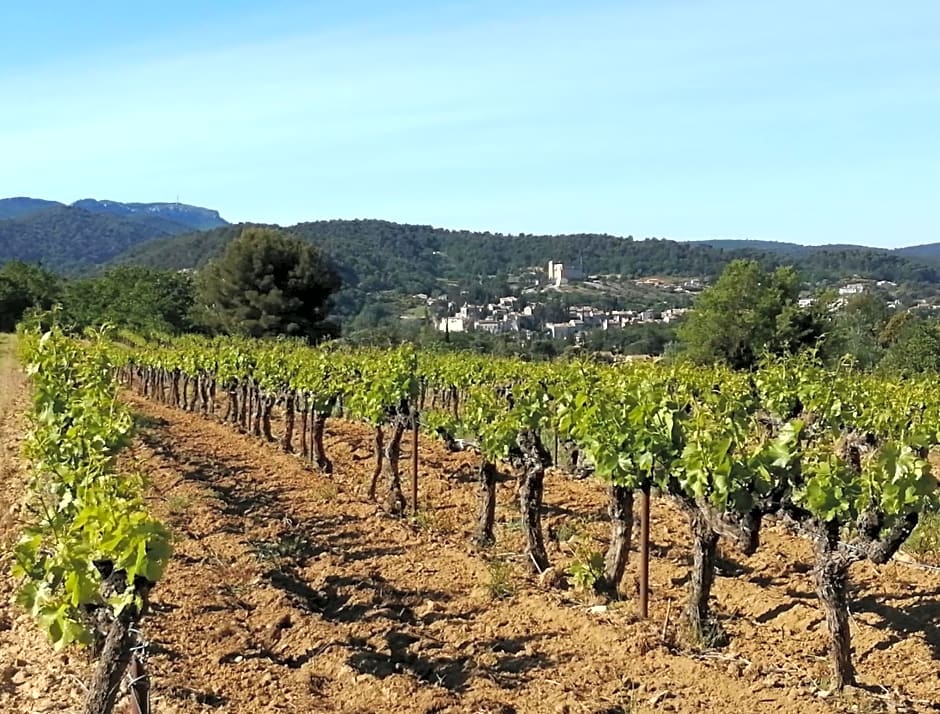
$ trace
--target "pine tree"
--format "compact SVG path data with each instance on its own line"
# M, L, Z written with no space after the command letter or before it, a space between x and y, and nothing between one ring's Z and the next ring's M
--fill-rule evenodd
M337 328L326 319L332 305L331 296L340 288L340 279L324 258L309 244L283 230L250 227L243 230L238 238L230 243L221 257L207 266L198 277L197 288L200 321L212 331L256 337L281 335L303 337L314 341L335 334Z

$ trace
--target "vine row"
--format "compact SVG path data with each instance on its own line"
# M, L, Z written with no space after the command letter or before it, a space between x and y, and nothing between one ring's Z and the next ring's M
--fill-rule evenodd
M186 337L161 343L116 343L112 349L124 379L148 396L186 409L215 415L290 452L300 431L299 454L324 473L332 469L322 441L325 421L334 415L366 421L375 431L376 465L368 488L372 498L384 473L387 512L398 515L407 509L399 472L401 441L407 427L419 424L454 448L469 444L480 453L474 538L483 547L494 542L495 489L499 470L510 464L519 474L519 503L529 563L539 573L550 567L540 524L545 471L555 461L546 443L552 434L608 487L611 537L602 567L588 579L597 592L615 595L621 586L631 544L635 493L646 503L654 491L673 499L687 515L693 547L689 596L684 615L689 635L700 640L715 629L709 606L719 538L725 537L747 554L758 548L762 523L770 516L812 542L816 591L826 617L835 687L855 682L849 636L849 565L864 558L880 564L891 558L916 526L921 513L937 508L936 487L927 454L939 443L940 401L936 385L927 380L897 380L856 371L850 363L828 370L806 356L768 361L752 374L680 364L642 363L611 365L582 360L535 364L520 361L420 351L409 345L387 350L315 348L289 341ZM271 430L272 409L283 408L284 432L276 438Z

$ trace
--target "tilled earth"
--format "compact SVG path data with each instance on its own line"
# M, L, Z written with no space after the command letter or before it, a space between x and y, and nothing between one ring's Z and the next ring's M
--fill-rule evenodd
M419 450L420 510L415 518L391 519L363 496L372 470L372 435L365 425L330 420L325 446L336 467L329 477L308 469L300 459L210 418L165 407L127 394L139 420L138 438L123 467L142 470L151 479L153 508L175 531L175 553L145 621L155 714L299 712L670 712L813 712L940 711L940 574L897 560L879 569L867 563L854 566L853 646L863 689L830 696L823 620L814 598L808 544L774 526L766 528L760 550L750 558L726 549L714 591L714 608L731 643L721 649L696 651L684 646L679 626L689 560L686 522L668 500L654 500L652 521L651 612L647 622L636 618L634 567L627 574L624 600L605 606L568 589L549 587L527 571L511 478L499 483L498 544L484 553L468 545L475 509L474 456L447 453L435 442L423 441ZM0 712L78 711L87 667L82 653L54 654L30 620L15 608L7 558L0 584ZM560 572L577 557L606 544L604 487L551 471L546 480L544 522L553 563ZM2 539L6 552L18 529L16 505L24 478L16 453L23 403L21 383L3 383L17 394L2 411ZM408 438L401 470L408 481Z

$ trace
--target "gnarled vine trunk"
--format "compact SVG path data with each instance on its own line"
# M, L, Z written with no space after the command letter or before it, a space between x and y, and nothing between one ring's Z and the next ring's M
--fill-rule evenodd
M478 516L475 537L475 542L482 547L490 545L495 542L494 528L495 518L497 471L495 464L484 459L479 466Z
M852 660L848 608L848 568L851 561L837 550L839 535L837 523L819 524L813 539L815 562L814 581L817 596L822 606L830 639L829 646L829 653L833 676L833 688L838 689L855 683L855 672Z
M517 444L521 452L521 463L524 473L519 493L523 530L526 537L526 553L529 557L532 568L539 573L545 571L550 565L545 548L541 524L541 513L545 469L551 462L550 455L535 432L527 430L517 434Z
M692 568L690 573L689 596L685 613L686 621L691 637L700 644L704 641L710 614L709 609L709 599L714 580L717 545L719 537L712 528L705 515L699 508L693 507L687 511L691 522L692 544Z
M226 410L222 420L234 424L238 421L239 411L238 391L236 387L230 386L227 391L228 397L228 402Z
M375 465L368 493L370 499L375 499L378 479L382 472L384 459L384 434L381 426L376 426L374 435Z
M462 449L453 434L444 426L438 426L435 431L439 437L443 442L445 448L452 453L461 451Z
M83 714L112 714L120 689L120 684L131 658L131 650L134 639L132 631L137 619L137 611L133 605L124 609L111 623L88 691Z
M94 652L98 657L97 664L87 691L83 714L111 714L121 693L121 683L133 655L133 649L138 640L136 636L137 625L146 608L150 584L144 578L136 578L135 589L143 603L141 610L134 603L126 607L117 615L107 606L95 611L97 638L94 644ZM124 589L126 581L126 571L113 569L111 561L96 561L95 565L102 577L100 592L104 599ZM135 685L132 695L138 692L145 693L148 687Z
M210 378L205 374L199 377L199 384L201 403L201 413L207 415L211 413L210 382Z
M209 382L209 414L214 416L216 414L217 406L217 380L215 376L211 376Z
M240 409L238 416L238 423L242 430L248 430L248 418L250 407L250 391L247 382L240 385L239 405Z
M720 537L727 537L746 555L753 554L757 550L762 519L761 512L755 509L748 512L720 511L707 502L680 498L679 503L689 519L692 544L692 567L690 575L689 596L685 610L685 619L691 639L701 644L705 642L710 618L709 598L714 581L717 557L717 544Z
M312 421L311 450L312 459L320 471L327 474L332 473L333 466L326 454L323 439L327 413L325 412L314 411L311 416Z
M388 491L386 499L386 509L390 514L399 515L404 514L407 504L401 486L399 463L401 450L401 443L407 424L407 416L397 415L394 421L391 436L385 447L385 462L384 466L386 483Z
M623 486L611 485L609 489L608 511L610 518L611 536L605 559L604 577L598 584L597 590L616 597L627 566L633 526L633 508L634 498L633 491Z
M171 398L174 406L178 407L180 403L180 375L179 370L174 370L172 378L172 396ZM185 383L183 388L185 391Z
M301 427L300 425L301 443L300 447L301 451L301 456L304 458L308 458L309 454L308 441L308 436L307 432L308 428L308 406L307 399L305 396L301 411Z
M259 389L255 388L252 390L253 408L253 416L250 420L251 431L252 435L260 438L262 435L262 426L266 403L266 399L261 394Z
M285 429L281 444L281 447L284 452L293 453L293 447L292 443L295 418L295 409L294 407L295 399L294 393L288 392L285 398Z
M199 394L199 376L194 376L187 379L192 388L192 393L188 404L184 406L185 410L191 412L195 412L198 404ZM185 401L185 393L184 395L184 403Z
M262 404L261 411L261 417L262 433L265 439L270 442L277 441L272 433L271 422L272 413L275 402L275 397L268 395L259 400Z

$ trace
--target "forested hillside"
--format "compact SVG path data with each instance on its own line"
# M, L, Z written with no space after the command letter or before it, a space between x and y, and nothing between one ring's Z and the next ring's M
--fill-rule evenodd
M893 252L888 249L866 247L852 244L839 244L805 245L797 243L767 240L745 239L707 239L694 242L728 250L746 250L785 255L807 255L820 252L836 252L858 250L868 251L886 254ZM899 249L895 251L900 253L908 249Z
M775 253L757 250L728 250L701 243L654 239L641 241L608 235L508 235L485 232L456 231L376 220L336 220L301 223L289 229L314 243L334 259L345 279L368 291L394 289L414 292L431 290L440 279L471 281L483 276L499 276L553 260L580 266L588 273L622 274L631 278L655 275L714 276L734 257L755 257L768 267L793 263L807 281L837 280L855 275L899 282L940 282L940 270L932 264L904 257L894 252L856 247L819 249L809 253ZM196 268L217 255L239 229L232 227L151 242L120 256L118 261L165 268Z
M909 258L916 259L923 259L940 261L940 243L927 244L904 247L896 250L897 253Z
M448 282L453 286L500 285L513 273L554 260L580 267L588 274L618 274L631 278L659 275L715 277L733 258L755 258L768 268L793 263L805 281L828 283L856 276L906 283L940 284L940 266L934 245L892 251L854 246L811 246L763 241L726 241L680 242L662 239L641 240L602 234L542 235L462 231L376 220L325 220L297 224L289 230L320 247L342 277L345 288L341 300L358 304L366 294L387 291L399 293L431 292ZM69 206L31 198L0 199L0 264L13 259L40 263L57 272L69 274L88 273L109 262L140 264L161 269L197 268L219 254L239 229L228 225L214 210L173 203L124 203L86 199Z
M0 221L0 263L15 259L41 263L48 268L59 272L72 273L92 268L105 262L136 244L156 238L171 235L170 230L163 222L145 222L103 214L94 214L81 209L63 206L49 209L18 219Z

